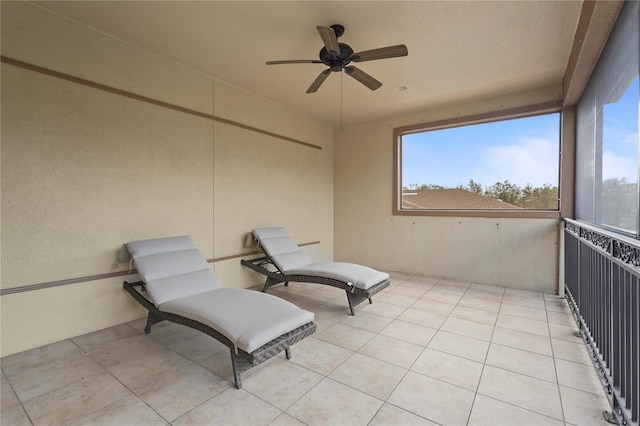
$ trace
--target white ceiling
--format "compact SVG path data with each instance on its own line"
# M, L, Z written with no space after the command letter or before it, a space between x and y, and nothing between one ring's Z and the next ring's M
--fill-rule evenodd
M350 124L419 110L437 105L561 84L571 49L583 1L479 1L38 1L38 5L100 30L117 38L188 66L227 83L333 124ZM410 56L359 63L358 67L383 83L381 88L373 92L343 73L332 73L316 94L305 94L306 89L325 67L321 64L265 65L268 60L293 59L317 59L323 43L315 27L342 23L346 30L340 42L349 44L356 52L397 44L406 44Z

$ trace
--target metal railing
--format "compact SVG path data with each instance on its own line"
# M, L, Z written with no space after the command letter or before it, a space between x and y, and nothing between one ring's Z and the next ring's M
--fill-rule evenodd
M564 236L564 275L566 296L580 329L580 333L587 344L593 362L598 372L612 407L612 411L603 414L608 421L624 425L638 426L640 403L640 242L573 220L565 219Z

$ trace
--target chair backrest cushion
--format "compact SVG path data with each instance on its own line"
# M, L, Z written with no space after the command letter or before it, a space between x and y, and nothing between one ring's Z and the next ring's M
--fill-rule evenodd
M269 228L256 228L251 232L265 252L274 262L280 271L285 272L291 269L299 268L308 265L313 262L288 235L283 227L271 227Z
M158 306L167 301L189 296L220 288L220 284L213 274L209 265L193 242L190 236L173 237L129 242L126 246L142 279L146 284L147 290L155 305Z

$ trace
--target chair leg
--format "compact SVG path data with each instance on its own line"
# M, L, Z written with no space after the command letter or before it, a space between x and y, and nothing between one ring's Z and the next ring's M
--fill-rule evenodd
M235 383L237 390L242 388L241 374L246 371L252 368L254 364L246 359L236 354L233 348L230 348L230 352Z
M266 290L270 287L284 281L271 277L267 277L267 278L263 287L262 292L266 292Z
M237 389L241 389L242 387L241 377L237 367L235 358L232 354L232 365L234 377L235 385Z
M289 360L291 359L291 355L290 348L286 348L288 349L285 349L285 354L287 359Z
M233 373L234 377L235 385L237 389L242 389L241 373L244 371L241 358L237 357L235 353L233 348L230 348L232 365Z
M270 279L268 276L267 279L266 279L262 290L260 291L265 292L266 292L267 288L269 287Z
M151 328L153 325L159 322L163 321L163 319L159 317L158 317L151 312L149 312L146 325L144 330L146 334L150 334Z
M347 288L346 293L348 302L350 311L351 316L355 316L354 308L350 294L349 290Z

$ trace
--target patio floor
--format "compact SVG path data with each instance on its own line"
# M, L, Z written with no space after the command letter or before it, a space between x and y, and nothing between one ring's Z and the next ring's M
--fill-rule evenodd
M1 421L3 425L39 424L186 425L284 425L313 424L348 425L465 425L605 425L601 412L610 408L582 340L572 335L576 328L565 301L555 295L391 273L392 286L375 296L373 305L360 304L355 317L349 316L344 291L325 286L299 283L274 288L269 291L316 313L317 333L292 347L292 359L288 362L282 354L244 374L242 391L233 388L229 349L202 333L175 324L161 323L154 326L150 335L145 335L143 319L2 358Z

